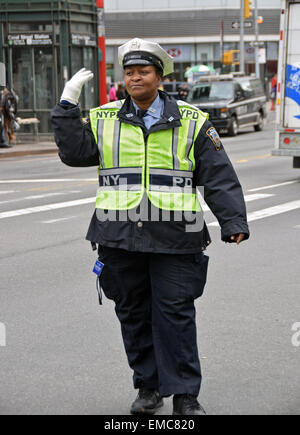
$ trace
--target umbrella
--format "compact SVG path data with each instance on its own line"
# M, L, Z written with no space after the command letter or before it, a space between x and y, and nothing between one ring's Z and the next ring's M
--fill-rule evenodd
M210 75L216 72L215 71L212 67L211 67L204 65L197 65L192 67L185 73L185 77L189 77L193 75L193 74L202 75Z

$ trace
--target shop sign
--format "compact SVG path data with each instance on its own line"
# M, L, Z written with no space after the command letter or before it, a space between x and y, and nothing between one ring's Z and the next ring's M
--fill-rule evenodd
M179 44L181 45L164 45L162 46L168 53L173 59L175 63L186 62L191 62L193 46L191 45L183 45Z
M97 45L97 43L96 36L92 35L74 34L72 34L72 44L74 45L81 46L85 46L96 47Z
M48 46L53 44L52 39L52 35L46 34L41 34L35 33L33 34L12 34L8 35L8 45L13 46Z

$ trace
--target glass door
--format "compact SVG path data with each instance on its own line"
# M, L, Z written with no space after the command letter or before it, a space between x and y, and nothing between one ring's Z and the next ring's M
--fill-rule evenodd
M27 110L32 111L34 104L34 86L32 58L31 47L13 47L11 55L12 59L13 87L19 97L18 108L21 111Z
M51 131L50 118L50 112L57 102L55 78L55 69L53 51L53 47L34 47L34 89L35 109L37 113L37 116L40 121L39 130L42 134Z
M73 47L72 50L71 74L73 75L82 68L84 67L94 72L94 79L84 86L82 91L79 103L80 103L81 108L84 112L88 112L91 108L95 107L95 83L96 77L95 70L96 72L95 63L95 49L92 47Z

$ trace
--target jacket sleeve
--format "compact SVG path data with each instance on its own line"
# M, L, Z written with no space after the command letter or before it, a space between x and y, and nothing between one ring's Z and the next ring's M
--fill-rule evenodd
M211 210L216 217L221 227L221 237L224 242L231 242L230 236L240 233L245 233L245 240L249 238L249 232L246 209L242 188L232 165L226 153L218 135L210 122L206 121L199 134L196 140L195 147L196 170L195 173L198 188L204 189L204 199Z
M63 163L69 166L78 167L96 166L99 165L99 155L97 145L93 134L91 128L89 120L85 123L82 122L79 106L59 104L51 111L51 117L52 125L55 137L55 141L59 149L59 155Z

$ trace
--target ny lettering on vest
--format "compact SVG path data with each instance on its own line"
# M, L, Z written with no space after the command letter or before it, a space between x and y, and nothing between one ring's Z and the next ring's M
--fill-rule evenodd
M120 178L120 175L115 175L117 176L110 175L112 176L102 176L103 186L117 186L119 184L118 182Z
M177 177L173 177L173 186L184 187L191 187L192 185L192 179L190 178Z

